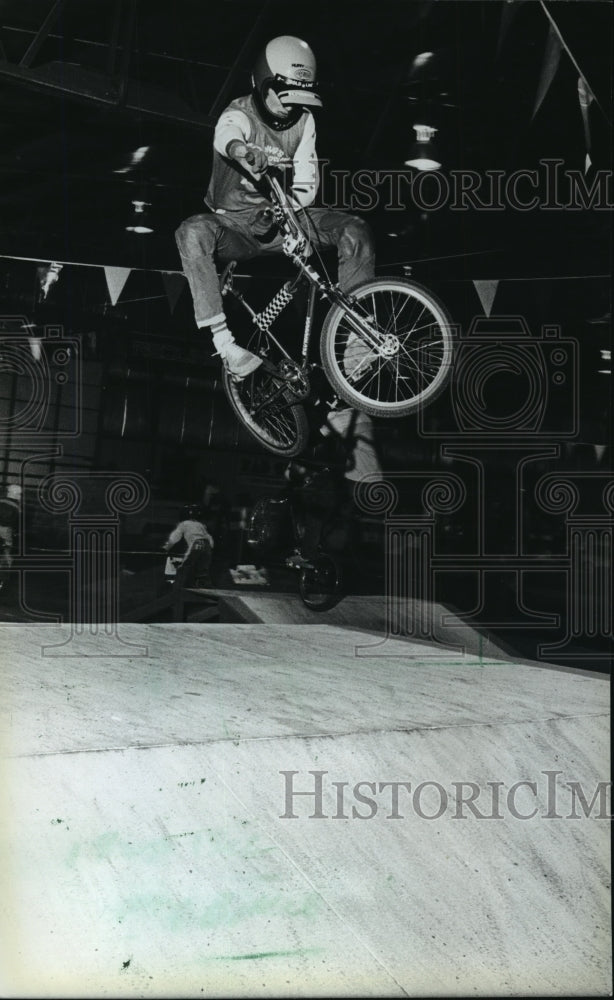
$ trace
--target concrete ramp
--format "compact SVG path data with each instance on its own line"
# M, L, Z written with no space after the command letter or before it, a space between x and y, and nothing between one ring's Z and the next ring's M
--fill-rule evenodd
M121 625L120 639L133 643L131 656L113 637L98 636L89 656L71 657L71 630L55 626L4 626L5 659L0 706L3 737L0 894L2 994L13 996L482 996L610 994L609 824L597 796L587 818L573 789L581 788L590 803L598 783L608 779L609 684L605 678L448 653L430 659L422 646L396 642L403 655L356 656L365 632L325 625ZM66 659L42 655L42 646L65 641Z
M220 596L220 619L225 622L244 623L310 625L323 623L340 627L365 630L377 636L435 644L434 655L440 655L442 648L479 656L491 656L504 659L514 658L487 635L464 623L449 607L436 603L390 597L381 594L344 596L333 608L323 612L313 612L304 605L298 594L224 591Z

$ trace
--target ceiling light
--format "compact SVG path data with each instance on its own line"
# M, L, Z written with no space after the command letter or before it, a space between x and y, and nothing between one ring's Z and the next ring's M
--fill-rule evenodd
M140 235L145 234L150 234L154 231L151 223L149 210L151 207L151 203L139 200L132 200L133 210L132 217L130 223L126 226L126 230Z
M428 64L434 57L434 53L429 51L420 53L416 56L412 64L411 71L412 75L417 70L422 68Z
M416 124L413 127L416 134L416 138L411 148L409 156L405 164L421 171L434 170L440 169L442 165L437 155L435 145L432 141L437 129L427 125Z
M132 169L144 160L151 147L149 146L140 146L131 154L129 164L121 168L116 169L112 172L118 174L130 173Z

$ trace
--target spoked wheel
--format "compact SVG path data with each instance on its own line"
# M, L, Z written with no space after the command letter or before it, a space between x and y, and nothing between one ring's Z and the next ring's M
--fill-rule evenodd
M282 359L270 356L268 366L262 366L241 381L233 378L224 367L223 384L225 392L236 415L248 432L266 450L284 457L292 457L301 453L306 446L309 431L307 418L303 407L296 402L297 392L284 387L284 382L271 373L271 368ZM261 354L267 345L267 336L257 329L246 346L254 353Z
M353 311L378 337L377 347L370 343L352 326L347 310L337 305L333 306L325 319L321 339L321 353L324 370L332 386L345 401L359 410L381 417L401 417L432 401L446 383L451 373L453 351L452 322L445 308L432 293L418 284L403 279L391 277L378 279L360 286L352 291Z
M302 601L311 611L325 611L334 606L338 599L341 587L341 576L339 568L334 560L330 555L323 553L316 557L312 566L303 567L300 572L299 585L299 591Z

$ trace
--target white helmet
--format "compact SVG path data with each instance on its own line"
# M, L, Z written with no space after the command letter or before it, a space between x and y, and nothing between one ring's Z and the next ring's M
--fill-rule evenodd
M316 60L313 52L306 42L293 36L279 36L268 43L256 61L252 75L252 84L254 96L260 112L268 123L277 128L286 128L298 120L305 107L322 107L322 101L316 90ZM268 89L273 90L281 103L285 106L292 106L296 113L283 119L278 118L266 107L265 100Z

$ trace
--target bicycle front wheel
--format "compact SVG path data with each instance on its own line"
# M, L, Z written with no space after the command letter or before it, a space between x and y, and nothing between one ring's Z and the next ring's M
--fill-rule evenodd
M307 418L303 406L292 404L290 391L279 388L279 381L259 367L254 373L239 381L233 378L225 368L223 372L223 384L226 395L238 419L250 434L263 448L277 455L288 458L301 454L307 443L309 430Z
M371 415L385 417L401 417L432 401L447 382L451 372L453 355L452 322L445 308L432 293L418 284L404 279L391 277L370 281L352 290L352 308L333 305L323 324L320 349L324 371L335 391L350 405ZM352 322L353 317L378 334L378 345L369 344Z

